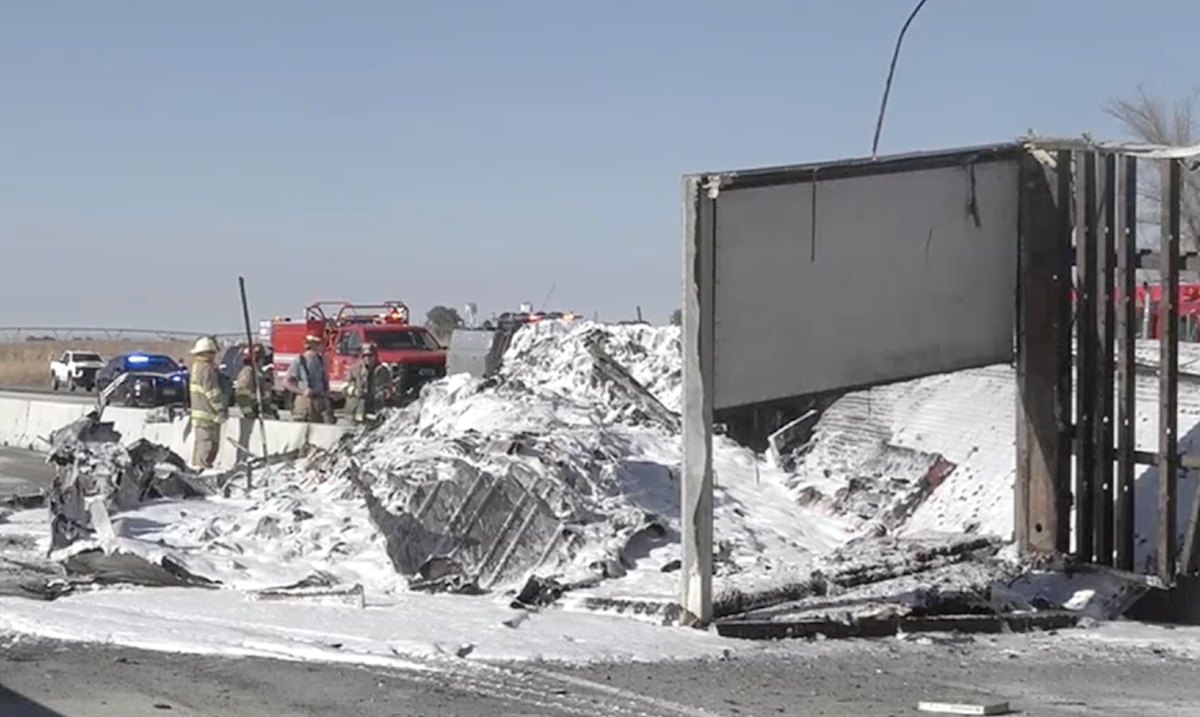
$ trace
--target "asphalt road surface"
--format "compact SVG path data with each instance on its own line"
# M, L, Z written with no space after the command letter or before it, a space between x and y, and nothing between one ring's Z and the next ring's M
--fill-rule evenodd
M156 653L110 647L40 641L0 635L0 717L136 717L170 715L181 717L400 717L483 717L498 716L587 717L606 714L682 717L801 715L808 717L874 717L915 715L918 701L971 702L1009 701L1014 709L1031 717L1102 715L1129 717L1200 717L1200 681L1195 680L1195 652L1200 651L1200 631L1153 647L1103 643L1071 637L1074 633L910 640L757 643L754 655L713 661L609 664L573 668L554 664L490 665L464 660L433 671L421 671ZM37 453L0 448L0 494L33 492L49 483L51 472Z
M604 665L576 668L540 663L528 665L492 665L464 662L460 669L430 672L140 652L115 648L44 642L19 642L0 648L0 714L4 717L140 717L169 714L181 717L392 717L589 716L607 714L685 717L791 715L810 717L879 717L915 714L918 701L1009 701L1014 711L1034 717L1094 715L1176 717L1200 715L1200 692L1191 658L1143 648L1109 648L1077 642L1056 645L1052 637L1006 636L950 644L789 642L765 647L761 654L718 661Z
M0 396L7 394L13 397L35 397L40 400L46 400L67 403L79 403L84 404L96 402L96 394L87 392L69 392L63 391L55 392L47 388L9 387L0 387Z
M0 497L11 495L36 493L39 489L48 487L53 477L53 468L45 463L45 455L22 449L0 447Z

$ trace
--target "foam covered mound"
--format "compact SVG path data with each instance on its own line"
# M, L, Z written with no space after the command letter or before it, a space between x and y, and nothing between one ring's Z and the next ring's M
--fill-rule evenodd
M947 531L1011 537L1013 521L1012 494L1015 465L1015 376L1012 367L1002 365L945 374L845 394L826 410L817 423L810 442L795 460L795 470L787 481L798 501L841 515L857 529L869 532Z
M429 385L414 405L389 413L381 424L352 435L333 453L255 473L255 487L248 498L211 499L202 503L156 502L125 515L122 550L135 550L138 543L169 551L188 571L232 587L257 588L294 582L316 574L329 583L360 583L370 590L423 588L467 591L517 589L533 574L583 586L609 580L629 589L674 594L679 550L679 437L674 413L680 403L681 365L678 328L547 322L517 332L499 374L484 381L458 374ZM716 456L717 487L715 504L719 581L804 566L848 538L841 521L794 504L782 475L745 449L718 438Z
M112 516L111 535L85 549L136 556L213 585L252 590L300 585L315 589L359 586L373 593L413 590L524 592L535 581L553 598L570 589L590 610L623 603L646 615L674 604L679 587L679 496L681 360L678 328L547 322L522 328L514 337L498 375L481 380L458 374L428 385L417 403L388 413L380 424L350 434L335 451L256 472L249 496L196 501L156 500ZM994 581L1010 582L1010 569L996 547L1011 535L1014 402L1012 368L999 366L938 376L847 394L826 410L804 448L788 458L786 471L724 437L714 439L715 590L718 603L734 611L785 599L813 608L804 590L822 581L842 592L845 605L912 590L933 579L940 589L983 595ZM954 548L955 563L934 566L922 557ZM864 589L859 573L881 585Z

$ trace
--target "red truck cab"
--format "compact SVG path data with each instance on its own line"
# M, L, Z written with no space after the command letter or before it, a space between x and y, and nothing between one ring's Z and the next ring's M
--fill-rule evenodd
M415 398L424 384L446 375L446 351L426 328L410 324L407 305L397 301L386 301L379 304L354 304L347 302L317 302L306 308L304 321L277 319L271 322L271 340L274 353L276 394L287 400L283 382L289 365L304 349L305 336L312 335L322 337L330 386L330 397L336 403L341 403L348 373L361 357L361 347L368 342L376 345L380 362L390 367L395 383L397 396L402 403ZM336 311L326 311L327 306L337 306Z

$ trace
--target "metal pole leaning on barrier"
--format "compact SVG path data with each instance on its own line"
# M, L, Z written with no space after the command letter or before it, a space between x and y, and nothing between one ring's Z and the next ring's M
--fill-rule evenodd
M269 455L268 451L264 417L262 409L263 405L263 394L258 367L255 362L257 354L252 331L244 278L239 275L238 280L245 332L252 365L252 378L257 404L259 408L257 412L257 421L259 426L262 449L262 454L264 459ZM251 490L251 466L247 462L247 493Z
M118 388L124 384L130 375L126 373L123 373L118 376L101 391L97 395L97 420L101 419L105 410L110 402L111 398Z

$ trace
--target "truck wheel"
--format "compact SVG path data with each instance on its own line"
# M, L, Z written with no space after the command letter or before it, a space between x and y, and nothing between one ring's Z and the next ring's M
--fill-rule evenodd
M58 379L56 375L52 374L50 384L52 391L58 391L60 384Z

